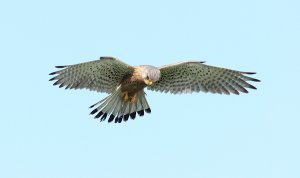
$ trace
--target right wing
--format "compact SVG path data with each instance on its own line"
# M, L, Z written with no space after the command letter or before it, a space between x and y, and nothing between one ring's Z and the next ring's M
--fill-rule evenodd
M64 69L48 74L51 75L57 75L49 80L50 81L57 80L53 85L59 85L60 88L65 86L65 89L81 89L85 88L90 90L94 90L100 92L112 93L120 84L123 78L129 75L133 72L133 67L124 63L117 59L112 57L100 57L100 59L98 60L71 65L63 66L56 66L56 68L62 68Z

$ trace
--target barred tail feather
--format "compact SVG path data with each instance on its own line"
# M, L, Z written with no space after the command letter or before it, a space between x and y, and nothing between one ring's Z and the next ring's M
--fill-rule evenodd
M96 120L98 117L101 121L105 121L107 117L108 118L108 122L112 122L113 121L116 123L120 123L123 121L127 122L126 121L130 118L135 120L136 115L143 116L145 112L150 114L151 110L147 101L145 97L146 94L143 90L139 91L136 95L136 102L134 103L130 103L132 102L122 100L121 95L122 97L122 92L120 87L118 87L112 94L100 101L89 107L94 109L92 111L90 114L95 116Z

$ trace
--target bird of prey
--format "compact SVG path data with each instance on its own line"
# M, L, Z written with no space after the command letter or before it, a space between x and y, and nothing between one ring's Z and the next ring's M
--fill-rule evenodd
M144 88L151 90L174 94L198 92L208 92L228 95L232 93L237 95L241 92L248 93L246 88L257 89L252 85L248 81L259 82L259 80L246 75L256 74L253 72L244 72L223 68L206 65L201 61L185 61L160 67L156 67L148 65L131 66L113 57L100 57L99 60L81 63L73 65L55 66L62 69L49 74L55 76L49 81L57 81L52 85L58 85L67 89L83 89L83 88L100 92L105 92L110 94L109 96L91 106L93 109L90 114L95 115L95 118L100 118L100 122L108 118L108 122L113 122L118 123L126 121L130 118L135 119L137 113L141 117L145 113L152 113L145 96Z

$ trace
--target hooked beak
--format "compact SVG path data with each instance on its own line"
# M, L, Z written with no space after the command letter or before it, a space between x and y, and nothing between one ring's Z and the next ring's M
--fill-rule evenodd
M146 84L150 86L154 84L155 83L151 80L144 79L146 80L144 80L145 84Z

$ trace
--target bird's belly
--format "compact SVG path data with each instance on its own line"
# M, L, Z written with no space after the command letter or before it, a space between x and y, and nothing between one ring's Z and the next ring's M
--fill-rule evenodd
M126 83L122 83L121 86L121 90L122 92L126 92L130 95L133 95L144 88L146 85L144 83L140 82L124 82Z

